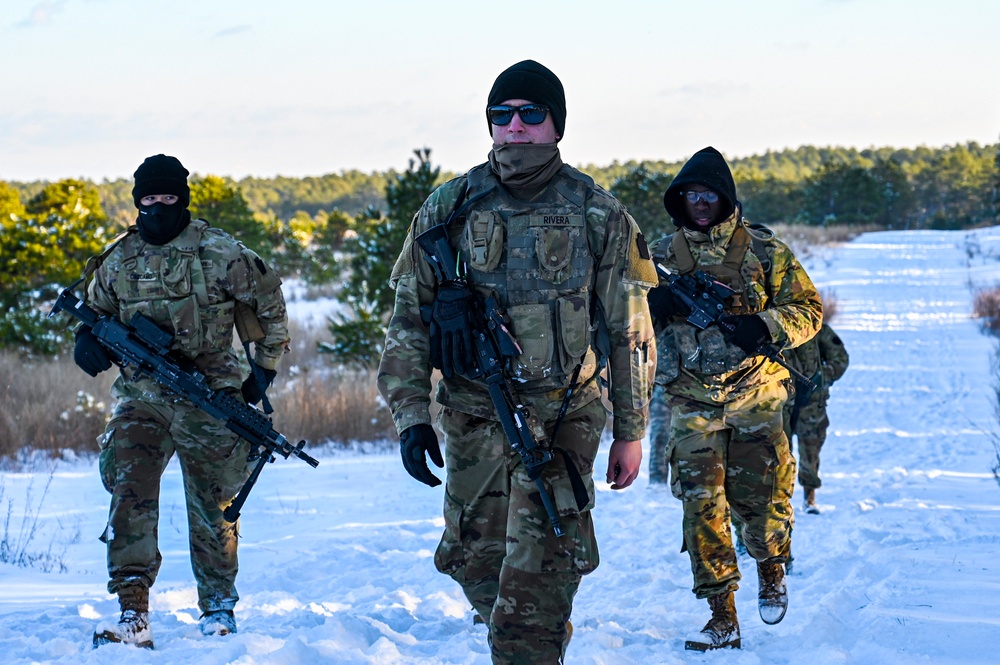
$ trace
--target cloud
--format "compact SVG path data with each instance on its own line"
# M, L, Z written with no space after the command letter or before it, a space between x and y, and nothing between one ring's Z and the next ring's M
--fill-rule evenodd
M27 28L47 25L51 23L54 15L61 12L67 3L67 0L50 0L36 5L31 9L28 17L17 23L15 27L23 27Z
M215 33L214 37L227 37L251 31L251 26L247 25L240 25L224 29Z

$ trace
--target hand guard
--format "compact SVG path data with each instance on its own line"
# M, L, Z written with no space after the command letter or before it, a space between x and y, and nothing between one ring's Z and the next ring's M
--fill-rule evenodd
M91 327L84 325L77 330L75 337L74 362L90 376L95 377L100 373L111 368L112 364L106 350L94 334Z
M260 402L263 398L267 389L273 382L276 376L276 370L260 368L257 368L264 380L263 386L256 380L255 373L251 372L251 374L243 383L241 387L241 393L247 405L254 405Z
M719 321L723 326L732 331L729 335L730 341L737 346L748 356L754 355L766 344L771 343L771 337L767 326L763 319L756 315L740 315L736 316L725 316Z
M401 455L404 467L410 476L419 481L433 487L441 484L441 480L432 474L427 466L425 453L429 454L431 459L437 467L442 468L444 464L436 434L431 426L426 424L418 424L405 429L400 438L400 445Z
M672 318L679 317L688 317L691 313L691 308L687 305L666 286L658 286L649 290L647 297L650 313L657 325L662 327L669 323Z
M458 282L445 282L439 287L432 309L430 324L430 359L432 366L440 369L446 378L451 378L454 374L464 375L474 360L475 349L472 338L471 293L467 286Z

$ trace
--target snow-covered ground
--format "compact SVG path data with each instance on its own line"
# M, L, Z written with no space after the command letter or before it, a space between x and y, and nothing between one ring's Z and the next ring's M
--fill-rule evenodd
M601 482L596 513L602 566L582 583L573 614L575 632L566 661L571 664L739 663L838 664L995 663L1000 626L1000 487L992 475L994 416L993 342L970 317L971 287L1000 285L1000 228L969 232L890 232L864 235L851 243L814 254L805 263L820 288L835 292L840 313L833 323L851 353L851 367L832 392L830 433L823 455L820 516L798 514L794 538L797 572L789 578L790 609L781 625L765 626L756 613L756 576L750 561L740 561L747 574L736 598L743 634L743 650L700 654L683 651L683 639L707 621L707 604L692 596L688 555L680 553L681 507L665 487L649 487L644 475L629 491L612 492ZM112 644L92 651L89 640L97 620L116 615L118 603L105 592L105 553L97 538L106 520L108 499L93 462L61 462L41 505L35 551L52 544L67 573L0 564L0 657L4 663L339 664L489 663L485 627L476 625L457 585L433 569L432 555L441 531L442 487L430 489L407 477L393 450L375 454L327 453L316 470L295 459L270 464L246 506L242 523L239 634L207 639L197 631L196 594L189 566L179 468L172 463L163 480L160 537L164 563L151 599L156 649L153 653ZM50 473L0 474L11 533L16 533L24 508L37 505Z

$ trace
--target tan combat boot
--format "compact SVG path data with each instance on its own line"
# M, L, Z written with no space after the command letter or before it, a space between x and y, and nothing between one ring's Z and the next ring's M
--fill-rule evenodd
M771 625L779 623L785 616L788 601L783 563L757 562L759 581L758 606L761 619L767 624Z
M820 511L816 502L815 495L816 491L815 488L805 488L805 497L804 509L807 514L819 514Z
M93 644L94 648L110 643L121 643L149 649L153 649L153 637L148 615L148 601L149 593L148 588L141 586L128 586L119 590L119 601L121 613L117 623L103 622L96 629L93 638Z
M741 648L741 639L733 591L707 598L713 616L698 635L692 639L685 641L685 650L705 651L726 648Z

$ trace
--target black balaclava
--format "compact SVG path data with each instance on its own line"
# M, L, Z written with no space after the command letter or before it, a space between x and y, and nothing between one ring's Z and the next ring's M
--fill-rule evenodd
M545 105L549 108L557 134L561 139L564 131L566 112L566 101L563 87L557 76L547 68L532 60L524 60L509 67L498 76L489 94L487 107L497 105L511 99L524 99L533 103ZM492 124L487 113L488 129L492 138Z
M188 207L190 199L190 192L187 182L189 173L175 157L158 154L145 159L134 173L135 182L132 192L134 203L139 210L137 225L139 233L144 241L153 245L163 245L177 237L189 224L191 217ZM144 196L170 194L178 196L176 204L168 205L158 202L150 206L141 205L141 200Z
M722 203L719 218L715 220L713 226L728 218L739 203L736 193L736 187L730 168L721 153L712 147L706 147L693 155L682 167L665 192L663 200L665 208L678 226L699 230L688 218L687 210L683 193L688 185L699 184L710 189L718 194Z

